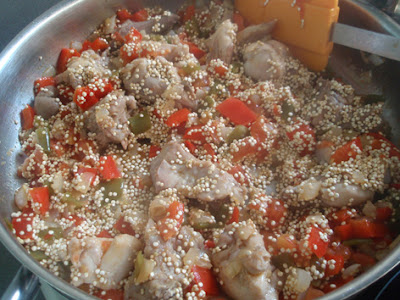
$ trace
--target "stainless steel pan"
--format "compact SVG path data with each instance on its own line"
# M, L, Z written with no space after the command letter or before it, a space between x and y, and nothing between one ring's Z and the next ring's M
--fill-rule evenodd
M12 254L21 262L23 266L31 271L34 275L25 269L18 272L19 278L14 282L19 284L19 290L14 290L20 295L19 299L23 299L29 289L35 286L37 282L33 276L37 276L72 299L95 299L53 275L30 257L9 231L5 222L15 208L13 204L14 191L22 183L16 176L16 170L22 159L19 154L18 131L20 127L19 120L19 114L24 105L33 100L33 82L36 78L40 77L48 66L55 63L61 47L67 46L71 40L82 41L106 18L110 16L120 7L127 7L134 10L144 6L160 5L171 10L175 10L182 4L183 0L169 1L87 0L65 0L46 12L33 22L16 37L0 55L0 191L0 239ZM385 14L364 2L344 0L341 3L341 22L380 32L385 32L400 37L400 26ZM343 287L325 296L325 300L350 298L388 272L397 265L400 259L400 247L396 247L391 254L367 272ZM385 92L387 97L386 114L393 128L393 134L395 142L399 142L400 132L400 107L395 100L400 98L400 90L398 86L398 80L400 72L400 64L393 63L386 64L386 68L382 73L380 79L387 88ZM392 11L398 11L398 7L391 5ZM26 277L32 281L26 282ZM358 52L353 55L359 56Z

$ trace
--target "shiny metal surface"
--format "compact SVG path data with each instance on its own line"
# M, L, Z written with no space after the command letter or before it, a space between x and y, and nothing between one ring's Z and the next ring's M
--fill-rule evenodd
M53 275L29 256L9 231L5 222L15 208L13 204L13 196L15 189L22 183L16 176L16 169L23 159L19 154L20 147L18 143L19 114L24 105L32 101L33 97L32 82L39 77L50 64L55 64L60 48L68 45L70 41L81 41L107 17L111 16L117 8L123 6L134 9L144 6L160 5L175 11L184 1L161 1L97 0L66 0L55 6L33 22L15 38L0 55L0 81L2 85L0 92L0 203L0 238L12 254L25 266L43 280L73 299L96 299ZM339 22L381 32L400 33L400 28L397 24L377 10L370 9L363 3L352 1L341 1L343 19ZM327 295L324 299L328 300L349 298L391 270L400 261L400 247L397 247L388 257L379 263L370 270L347 285ZM392 133L398 142L399 135L400 106L395 102L399 97L399 90L396 84L400 69L398 64L388 64L385 74L389 77L387 81L390 87L387 91L388 101L386 105L386 115L394 129ZM350 16L346 21L346 15Z
M21 267L18 271L13 280L6 290L0 300L10 300L8 299L17 300L21 300L34 299L39 292L40 288L39 282L39 278L27 269L25 267Z
M387 34L383 34L370 31L339 23L335 23L333 32L332 41L335 43L364 51L378 55L383 57L392 59L400 61L400 39Z

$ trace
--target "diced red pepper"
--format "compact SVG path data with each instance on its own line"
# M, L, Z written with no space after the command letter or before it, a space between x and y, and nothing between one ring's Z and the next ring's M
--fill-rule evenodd
M191 154L195 154L196 146L191 142L187 140L186 140L184 144L185 144L185 145L188 149Z
M98 99L99 99L103 98L114 90L113 84L111 83L109 79L96 79L94 82L89 84L88 86L90 89Z
M354 279L354 277L350 276L345 278L341 277L334 277L334 279L326 284L323 289L323 292L328 293L344 285Z
M304 300L313 300L321 297L325 295L326 294L322 291L318 289L316 289L310 286L307 291Z
M203 145L204 148L208 156L209 154L211 157L215 157L216 155L215 151L211 144L207 143Z
M332 224L337 225L342 225L343 222L347 222L348 221L356 215L351 209L342 209L328 215L328 219Z
M121 174L113 157L114 156L109 155L108 156L104 156L100 157L99 166L100 164L99 172L103 179L106 180L121 178Z
M97 52L98 51L102 51L108 48L109 48L109 46L108 42L104 39L99 37L100 38L98 38L92 42L86 41L83 44L81 52L91 49Z
M142 36L142 35L138 30L133 27L129 30L129 31L127 35L125 35L125 39L126 43L133 43L131 42L137 43L141 42L143 37Z
M227 224L237 223L239 220L239 215L240 213L238 207L235 206L233 209L231 217L228 221Z
M132 14L131 19L132 21L137 22L142 22L147 20L148 18L148 14L146 10L144 9L137 11L136 13Z
M345 260L343 256L337 253L333 250L329 249L324 257L327 261L332 260L336 261L335 262L332 266L333 266L332 268L330 263L327 263L327 265L325 271L325 276L333 276L339 274L342 270L343 269Z
M129 63L135 59L139 57L139 48L137 44L135 43L127 43L120 48L120 56L124 62L124 64L128 64Z
M189 47L189 52L193 54L197 59L200 59L205 56L206 52L198 47L197 45L193 43L188 41L184 41L183 43L188 45Z
M339 164L339 163L347 161L352 158L354 159L358 154L362 152L363 149L361 139L358 137L340 147L332 154L331 158L331 162L334 163Z
M216 107L217 111L227 118L232 122L237 125L249 125L257 119L257 115L249 108L248 108L246 104L240 100L236 98L228 98Z
M188 5L184 13L182 18L182 22L184 23L192 19L195 15L195 6L193 5Z
M391 208L386 206L387 207L377 207L376 210L376 220L379 221L384 222L389 220L392 215L393 211Z
M329 242L330 241L326 241L320 236L324 234L324 233L321 229L315 226L312 226L309 234L308 241L308 246L311 251L318 257L320 258L324 256L328 248Z
M43 77L34 81L34 86L35 94L37 94L44 88L48 86L54 86L56 85L56 81L54 77Z
M33 222L33 211L31 210L27 210L21 214L21 216L12 218L12 227L14 231L15 229L15 235L20 238L23 239L31 239L33 236L32 226Z
M73 101L84 111L88 110L89 109L96 104L100 100L95 95L93 91L88 86L84 86L76 89L74 94Z
M131 19L132 16L130 12L126 9L119 9L116 14L118 19L119 19L121 23L125 22L126 20Z
M206 141L205 137L203 134L202 125L195 125L187 129L183 137L185 140L196 141L201 143L205 143Z
M113 237L108 230L102 230L97 236L97 237L102 238L111 238Z
M245 28L244 19L239 13L234 13L233 16L233 22L237 25L238 29L238 33L239 32Z
M351 258L354 262L363 266L370 266L375 264L376 262L375 258L374 258L371 256L363 253L357 252L353 252Z
M249 184L249 180L244 170L241 165L237 165L226 171L233 176L236 181L242 184Z
M334 232L337 234L341 241L343 241L348 240L353 238L353 234L352 225L350 224L343 224L345 225L341 225L334 227Z
M188 121L188 117L190 113L190 112L186 107L175 112L171 115L168 118L165 123L166 123L166 125L173 128L174 127L176 127Z
M36 187L38 188L33 188L29 190L29 193L32 198L33 204L33 208L38 210L41 216L45 215L47 211L48 212L50 204L49 199L49 192L48 187Z
M64 105L69 103L73 100L74 92L75 90L71 87L70 86L58 85L59 98Z
M82 224L84 220L84 218L80 217L75 214L71 215L70 216L69 214L68 219L73 221L74 223L73 227L74 226L78 226Z
M135 232L133 228L132 227L131 223L125 221L123 216L122 215L114 225L113 227L117 230L122 234L126 234L130 235L135 236Z
M63 73L67 68L67 64L69 60L73 57L79 57L80 55L80 53L76 50L75 49L63 48L60 53L57 63L57 73Z
M298 246L298 244L297 240L292 238L290 234L280 234L276 239L276 245L275 245L277 250L280 251L280 249L290 250L293 251L297 250Z
M265 211L264 215L267 221L265 225L269 228L273 229L281 225L284 221L287 214L287 209L284 204L282 200L276 199L270 199L272 200L268 202L266 207L262 207ZM249 209L257 211L259 211L261 208L260 204L252 205L254 204L249 204Z
M151 145L149 151L149 158L152 158L157 156L161 150L161 147L156 145Z
M353 238L366 238L364 239L373 238L381 238L385 237L385 235L389 233L388 227L384 224L383 223L373 222L365 218L361 219L353 219L348 222L352 225L352 230Z
M222 77L224 77L228 71L228 68L224 65L219 65L214 67L214 70L216 74Z
M254 144L254 138L252 137L246 137L242 139L241 140L240 144L238 144L238 151L233 151L232 153L233 157L232 162L237 162L241 160L245 157L258 153L260 146L257 140Z
M24 130L28 130L34 127L34 118L35 114L34 110L30 105L26 105L26 106L21 112L21 117L22 129Z
M199 286L199 288L205 292L207 296L215 296L219 295L219 291L216 279L211 269L208 269L195 265L192 268L193 278L194 276L193 282ZM199 283L203 283L201 287L200 288Z
M162 238L166 241L174 236L178 233L183 221L184 215L184 204L178 201L173 201L169 206L167 210L167 215L161 220L159 226L158 224L158 229Z
M299 123L295 125L295 129L291 131L286 132L287 137L292 141L296 141L299 139L301 140L301 144L299 146L301 147L300 156L304 156L308 154L312 154L314 152L316 143L316 137L314 129L309 125L304 123Z
M100 290L94 293L93 295L98 298L106 300L123 300L124 298L124 291L119 289L111 289L107 290Z
M206 249L211 249L216 247L214 246L216 246L214 241L212 240L206 240L204 243L204 245Z

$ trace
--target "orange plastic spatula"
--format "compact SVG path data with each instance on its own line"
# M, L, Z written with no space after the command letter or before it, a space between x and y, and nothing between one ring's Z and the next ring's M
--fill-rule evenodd
M314 71L322 71L326 66L333 47L333 42L337 43L390 58L400 60L400 40L392 36L376 33L353 27L337 23L339 12L338 0L235 0L235 7L246 20L253 24L257 24L279 19L272 34L272 37L288 45L293 55Z

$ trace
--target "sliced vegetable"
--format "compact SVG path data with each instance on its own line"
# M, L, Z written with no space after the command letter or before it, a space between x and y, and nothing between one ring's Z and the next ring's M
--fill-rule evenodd
M146 259L143 255L142 251L139 251L136 258L135 263L135 267L133 276L134 276L135 283L138 284L148 281L150 279L150 275L152 272L156 264L157 263L153 260Z
M237 125L229 135L226 140L227 144L231 144L234 140L239 140L244 138L247 136L249 136L250 132L248 128L246 126L242 125Z
M376 259L371 256L364 253L358 252L353 252L351 258L354 262L359 264L363 266L363 267L367 266L371 266L375 264L376 263Z
M363 149L361 141L362 140L358 137L339 147L332 155L331 158L331 162L334 163L339 164L339 163L347 161L352 158L352 159L356 158L357 155L361 153Z
M51 245L56 240L64 237L64 232L62 228L60 227L49 227L48 229L42 230L38 233L38 236L42 239L48 244Z
M182 22L184 23L192 19L195 15L195 6L193 5L189 5L184 12L182 18Z
M233 176L236 181L242 184L249 184L249 179L241 165L237 165L226 171Z
M393 211L390 207L386 206L387 207L377 207L376 210L376 220L379 221L384 222L389 220L393 213Z
M149 154L149 158L151 158L155 157L160 153L161 149L161 147L156 145L151 145L150 147Z
M72 205L78 208L81 207L88 203L87 202L80 199L80 195L77 193L73 193L65 192L61 198L61 202L66 203L70 205Z
M32 211L25 211L27 212L23 212L20 216L12 218L12 224L13 232L14 230L16 236L22 239L31 239L33 236L32 226L33 222L33 215Z
M198 47L198 46L191 42L185 41L184 43L188 45L189 47L189 52L193 54L198 60L205 56L206 52Z
M50 138L48 128L44 127L39 127L41 128L36 129L36 135L38 142L38 143L42 148L44 152L49 153L51 152L50 142Z
M99 37L100 38L98 38L92 42L88 41L86 41L83 43L81 52L91 49L97 52L98 51L103 51L108 48L109 48L109 46L108 42L104 39Z
M33 188L29 190L29 193L32 198L33 203L32 208L37 209L42 216L46 214L48 212L50 204L49 199L49 191L47 187L36 187L38 188Z
M60 53L57 63L57 73L63 73L67 68L67 64L69 60L73 57L79 57L80 55L80 53L76 50L75 49L63 48Z
M187 108L183 108L170 115L166 121L166 125L173 128L181 125L188 121L188 117L190 113L190 112Z
M160 220L158 227L161 237L166 241L173 237L178 233L183 221L184 213L184 204L177 201L173 201L169 206L167 210L167 214L164 218Z
M126 9L119 9L116 14L118 19L119 19L121 23L125 22L126 20L131 19L132 16L130 12Z
M347 246L357 246L365 244L372 244L373 242L373 240L371 239L350 239L343 242L343 244Z
M34 110L30 105L26 105L26 106L21 112L21 117L22 129L24 130L28 130L34 127L34 118L35 114Z
M195 125L187 129L186 130L184 135L183 138L187 140L194 141L202 143L205 143L206 141L205 137L203 134L202 125Z
M123 193L123 179L121 178L117 178L101 183L100 187L104 189L103 191L104 199L109 199L109 201L104 202L108 202L112 200L116 200L120 199Z
M325 259L328 261L327 266L325 271L325 275L328 276L333 276L339 274L342 270L344 266L344 257L340 255L338 255L332 252L328 252L325 256Z
M35 94L37 94L44 88L48 86L54 86L56 85L56 81L54 77L43 77L34 81L34 84Z
M191 154L195 154L196 148L196 146L191 142L187 140L186 140L184 144L185 144L185 145L188 149Z
M371 221L365 218L361 219L353 220L349 220L352 227L352 236L355 238L362 238L366 239L373 238L381 238L385 237L385 235L389 233L388 227L385 224Z
M206 142L203 146L208 156L209 154L211 157L215 157L216 155L215 151L211 144L207 143Z
M97 237L102 238L111 238L113 237L108 230L102 230L97 236Z
M308 246L313 253L318 257L320 258L324 256L327 251L329 243L329 240L325 240L327 239L327 235L319 228L315 226L312 226L309 234L308 241Z
M235 12L233 15L233 22L237 25L238 29L238 33L239 32L245 28L244 22L244 18L238 13Z
M136 234L130 222L126 221L125 221L123 216L122 215L114 225L114 228L120 232L122 234L126 234L134 236Z
M228 98L216 107L217 111L221 113L225 117L237 125L249 125L256 120L257 116L252 110L248 108L246 104L237 98Z
M296 129L286 132L287 137L292 141L295 142L295 146L299 148L301 157L302 156L304 156L308 154L312 154L314 152L316 143L316 137L315 132L313 128L307 124L303 123L298 123L294 125L294 128Z
M89 109L96 104L99 100L99 98L95 96L94 92L87 86L83 86L85 87L80 87L75 90L73 100L83 111L85 111Z
M230 224L239 222L239 215L240 213L238 207L235 206L233 209L232 214L230 218L227 223L228 224Z
M194 284L198 285L200 289L204 291L205 292L207 296L217 296L219 293L217 282L215 278L211 269L207 269L196 265L192 267L192 271L194 279L193 280ZM202 283L202 285L199 284Z
M343 225L341 225L334 227L334 232L339 236L340 240L345 241L353 238L352 224L345 224Z
M44 253L46 252L39 250L35 250L37 251L31 251L30 254L35 260L39 261L50 258Z
M104 156L100 157L99 163L100 165L99 172L103 179L106 180L116 179L121 178L121 174L113 157L114 156L109 155L108 156Z
M148 14L146 10L144 9L142 9L132 14L131 19L132 21L137 22L142 22L147 20L148 18Z
M124 298L124 291L119 289L111 289L107 290L100 290L92 294L96 297L105 300L123 300Z
M145 132L150 129L151 129L152 125L150 116L147 110L144 110L129 119L129 126L132 133L136 134L140 134Z

